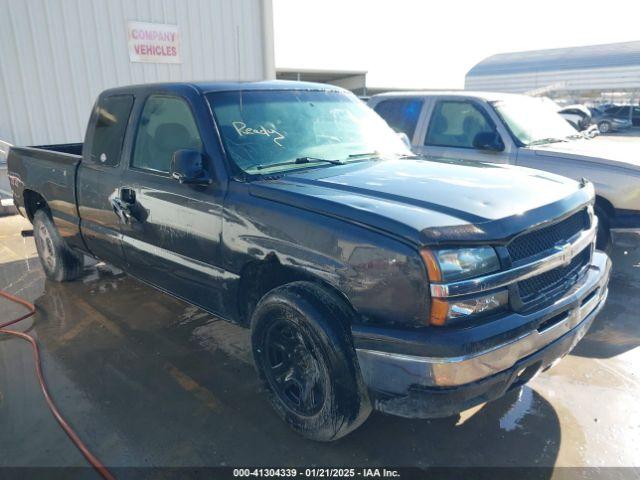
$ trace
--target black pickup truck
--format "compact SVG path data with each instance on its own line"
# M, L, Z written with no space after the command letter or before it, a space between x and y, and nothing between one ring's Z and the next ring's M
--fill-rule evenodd
M72 280L82 274L84 254L106 260L141 280L223 318L250 327L255 365L277 413L299 433L315 440L334 440L353 430L366 419L372 408L401 416L422 418L451 415L516 388L569 352L583 336L606 300L610 266L608 257L594 248L598 220L593 213L593 185L530 169L444 159L416 159L378 116L346 90L326 85L289 82L157 84L111 89L99 95L90 119L84 143L10 149L7 165L16 207L33 222L37 249L48 278L59 281Z

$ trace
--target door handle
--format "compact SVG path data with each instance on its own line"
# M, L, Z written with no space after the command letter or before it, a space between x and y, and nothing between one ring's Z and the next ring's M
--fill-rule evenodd
M135 198L135 192L133 189L125 187L120 189L118 196L113 196L110 201L113 210L122 224L131 224L135 217L132 211L132 207L134 207L136 201Z
M121 223L126 224L130 224L133 216L130 208L131 205L127 203L118 197L113 197L110 201L113 211L119 219Z

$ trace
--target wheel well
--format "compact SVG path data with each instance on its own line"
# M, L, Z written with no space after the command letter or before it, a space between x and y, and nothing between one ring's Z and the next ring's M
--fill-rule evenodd
M600 211L605 214L607 218L612 219L615 215L615 209L611 203L605 198L600 196L596 196L595 207L596 211Z
M243 268L240 277L238 292L238 303L237 307L241 323L248 324L256 305L265 294L277 287L298 281L308 281L319 285L336 294L345 301L349 308L353 310L352 306L341 292L325 281L300 269L282 265L275 254L270 254L264 260L252 262Z
M32 221L36 211L39 209L43 208L48 210L48 206L46 201L41 195L34 191L30 190L24 190L23 194L24 206L29 220Z

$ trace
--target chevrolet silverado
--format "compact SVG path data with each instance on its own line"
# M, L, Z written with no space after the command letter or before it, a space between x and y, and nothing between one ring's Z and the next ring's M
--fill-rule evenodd
M321 442L337 439L361 425L372 409L413 418L449 416L515 389L568 353L583 336L606 301L610 262L606 254L595 249L597 222L592 184L526 168L449 159L417 159L382 119L349 92L329 85L277 81L249 83L179 83L121 87L102 92L94 106L83 143L9 149L8 172L16 208L33 223L37 250L48 279L67 282L82 275L84 254L107 261L145 282L227 320L250 328L255 366L277 414L298 433Z

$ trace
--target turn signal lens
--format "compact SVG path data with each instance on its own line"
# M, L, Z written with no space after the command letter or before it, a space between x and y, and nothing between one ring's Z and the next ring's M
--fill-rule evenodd
M433 281L438 282L442 280L442 277L438 261L434 254L431 250L425 249L421 249L420 253L423 260L427 269L429 281Z
M449 305L447 301L439 298L434 298L431 302L431 311L430 322L432 325L441 326L445 324L448 317L449 311Z

